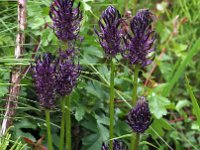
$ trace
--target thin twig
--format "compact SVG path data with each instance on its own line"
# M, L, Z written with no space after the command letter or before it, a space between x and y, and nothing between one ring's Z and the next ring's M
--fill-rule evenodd
M23 79L29 71L31 67L31 65L28 66L21 71L21 75L19 76L19 80ZM39 41L36 46L35 45L34 51L32 55L32 59L36 58L35 57L36 52L37 53L40 47L41 43L40 39Z
M20 85L19 87L20 81L21 81L19 77L21 73L21 68L20 66L16 66L13 70L10 75L10 81L11 85L9 87L9 93L7 99L6 110L2 124L2 126L0 134L1 136L5 134L7 129L12 125L12 119L11 119L15 114L15 110L17 106L17 102L20 90ZM25 37L24 31L26 26L26 0L18 0L18 33L16 39L15 58L18 59L21 57L24 49Z

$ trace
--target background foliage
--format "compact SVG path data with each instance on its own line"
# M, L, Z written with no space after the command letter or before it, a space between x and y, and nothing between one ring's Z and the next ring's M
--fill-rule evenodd
M96 150L100 149L102 142L108 139L109 135L108 127L109 123L108 112L109 94L109 69L104 58L104 54L102 49L97 41L93 29L97 23L102 11L109 5L113 5L119 9L122 14L127 10L131 11L133 16L138 9L149 8L156 16L154 25L157 33L156 49L155 56L155 62L140 73L140 83L138 91L138 95L147 95L154 121L150 128L142 136L140 147L142 149L200 149L200 130L199 109L198 105L200 82L200 63L199 58L200 42L199 38L200 30L200 0L176 0L172 1L166 0L92 0L81 0L82 5L83 17L80 34L84 39L79 45L79 61L82 67L82 72L77 86L72 95L72 102L73 110L72 116L73 126L72 130L73 134L73 144L75 150ZM3 118L5 102L8 91L9 79L10 72L15 65L20 65L24 67L31 64L33 60L32 55L36 47L39 46L38 54L45 51L49 51L56 53L59 43L52 30L46 25L52 23L48 15L51 0L31 0L27 1L27 22L25 52L23 58L15 61L14 56L15 42L17 31L17 2L0 0L0 92L1 118ZM40 109L32 83L31 75L29 72L23 79L21 83L21 91L18 104L17 113L14 118L14 127L11 128L12 134L11 138L14 142L20 137L20 141L24 143L23 136L36 141L46 134L46 128L44 112ZM116 94L115 105L115 136L117 137L131 133L131 131L124 121L129 108L127 105L131 99L133 69L123 62L119 56L116 60L117 68L117 75L115 79L115 90ZM61 113L58 100L58 106L52 113L52 126L55 148L58 144ZM149 78L149 74L151 74L149 82L145 86L145 81ZM128 138L120 139L128 144ZM25 149L30 149L31 145L27 145ZM46 146L46 139L42 142ZM187 83L185 76L189 77Z

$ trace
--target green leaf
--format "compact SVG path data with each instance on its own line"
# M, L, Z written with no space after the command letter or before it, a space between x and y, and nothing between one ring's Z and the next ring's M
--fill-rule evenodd
M92 94L94 96L99 97L97 98L102 99L103 97L103 90L101 86L102 85L100 85L96 83L92 83L90 82L86 88L87 92L88 93Z
M176 110L179 111L183 108L183 107L191 105L189 104L191 103L187 100L179 100L177 104L176 105Z
M85 110L84 110L83 106L79 106L81 107L76 107L75 117L77 121L81 121L83 118L85 114Z
M96 119L92 117L90 117L88 118L81 123L82 126L87 129L93 132L98 132Z
M91 144L99 138L99 134L89 134L91 135L84 136L82 139L83 146L84 145L93 145Z
M109 125L110 120L109 119L107 116L103 115L95 115L95 117L98 123L100 124Z
M21 130L23 128L36 129L36 125L32 123L28 120L24 118L22 119L24 120L17 123L16 122L14 128L10 129L13 130L15 132L15 136L18 138L19 137L26 137L34 141L36 140L34 136L32 134L24 132Z
M174 71L176 71L173 76L168 85L162 93L163 96L168 96L170 92L174 86L174 85L183 74L184 71L187 66L192 59L195 54L198 54L196 53L200 50L199 46L200 48L200 39L198 39L194 44L193 46L186 56L185 59L183 59L177 70Z
M187 76L185 76L187 89L189 92L192 102L193 110L194 108L194 113L197 118L197 121L200 128L200 109L196 99L193 92L191 86L190 88L189 82Z
M200 131L200 127L197 121L196 121L192 122L192 124L191 129Z
M5 95L6 94L8 90L6 86L0 86L0 97ZM4 84L2 83L0 83L0 84Z
M167 106L171 105L170 104L170 101L166 98L159 95L157 95L154 93L153 93L149 96L148 97L150 108L151 113L158 119L162 118L162 116L167 114Z
M100 150L101 149L102 141L101 137L100 137L86 150Z
M138 144L143 145L149 145L157 149L159 148L157 147L151 143L147 141L143 141Z
M92 12L91 8L92 7L88 5L87 2L92 1L94 0L84 0L82 1L83 5L85 11L89 11Z
M173 47L172 48L175 53L178 57L185 57L186 50L185 52L186 48L187 50L188 45L183 44L174 42L173 45Z
M98 124L98 127L100 135L102 140L105 141L109 139L109 130L103 125L102 124Z
M100 134L91 134L91 135L83 137L82 140L83 145L85 145L80 149L83 150L101 150L102 141L101 136L98 135Z

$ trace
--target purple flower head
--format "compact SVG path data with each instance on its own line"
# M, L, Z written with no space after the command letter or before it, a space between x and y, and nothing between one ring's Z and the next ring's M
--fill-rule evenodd
M123 51L123 54L124 58L129 60L131 64L137 64L142 66L143 67L144 67L150 64L152 61L148 56L148 54L154 51L154 47L153 46L155 39L155 34L151 27L151 23L153 22L153 14L147 9L143 9L138 11L131 21L130 26L132 31L134 35L133 36L129 35L125 41L126 45L126 50Z
M96 34L97 34L99 39L99 43L100 43L105 52L106 57L113 57L122 50L122 30L120 29L121 17L119 11L112 6L109 6L102 14L102 15L98 23L100 31L99 32L95 29Z
M54 107L55 97L56 93L55 92L54 86L55 88L55 76L56 68L54 60L54 55L53 57L51 53L45 53L37 59L36 60L36 65L32 67L33 71L33 77L35 85L36 93L39 100L41 106L47 109L50 109Z
M69 95L71 92L74 86L76 85L77 79L79 77L80 73L80 66L74 64L74 51L72 48L71 50L63 51L60 50L59 52L59 56L57 62L58 65L56 77L56 89L57 93L61 96Z
M113 140L113 150L123 150L122 144L117 140ZM109 150L109 145L106 145L104 142L102 145L102 150Z
M59 40L64 41L64 42L74 40L77 38L80 27L80 23L82 19L82 13L80 10L80 3L77 4L79 5L75 8L73 8L74 0L54 0L50 7L50 11L49 15L53 22L53 29L55 30L56 36L57 36Z
M138 133L142 133L146 130L148 129L148 128L151 124L152 123L150 119L151 118L151 114L149 109L148 102L147 102L145 97L140 97L137 102L136 106L133 108L132 108L127 117L127 122L130 127L131 127L134 132Z

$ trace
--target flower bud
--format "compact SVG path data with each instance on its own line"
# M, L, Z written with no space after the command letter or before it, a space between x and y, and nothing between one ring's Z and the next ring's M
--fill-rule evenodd
M133 108L132 108L127 117L127 122L130 127L131 127L134 132L138 133L142 133L146 130L148 129L148 128L151 124L152 123L150 119L151 118L151 114L149 109L148 102L147 102L145 97L140 97L137 102L136 106Z
M53 22L53 28L55 31L55 33L59 40L64 41L64 42L74 40L77 38L80 27L80 23L82 19L82 13L80 10L80 3L77 4L79 5L75 8L73 8L74 0L54 0L50 7L50 10L49 15Z

